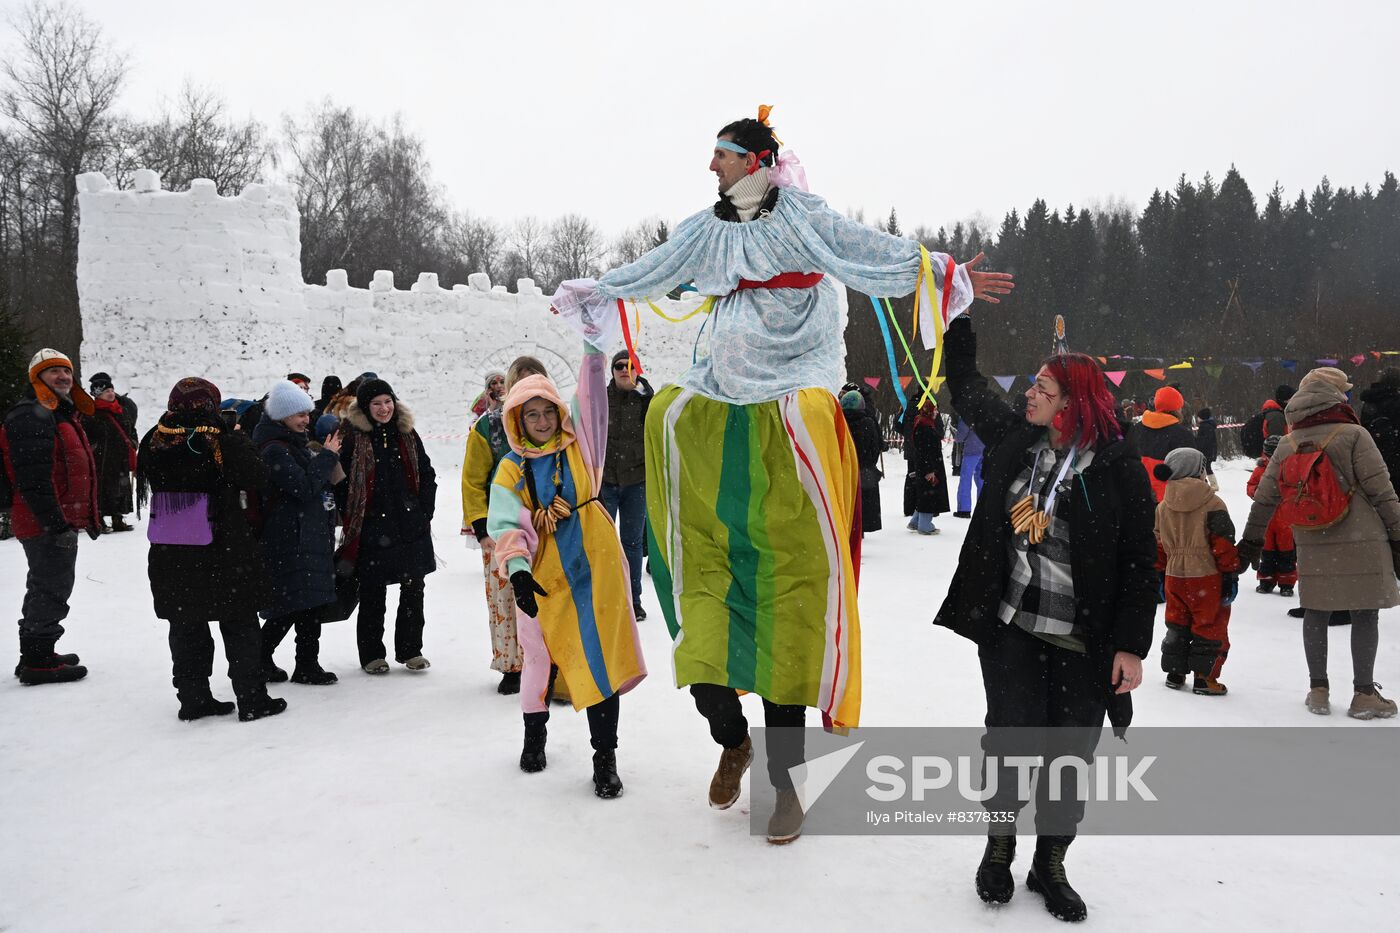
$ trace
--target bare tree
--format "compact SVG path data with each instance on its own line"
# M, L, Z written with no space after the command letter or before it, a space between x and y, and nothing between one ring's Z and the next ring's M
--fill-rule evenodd
M184 190L195 177L212 179L220 192L236 193L248 184L262 179L266 170L273 162L273 148L262 124L252 120L238 122L228 116L226 102L215 93L187 82L183 87L178 100L154 122L132 126L125 159L133 165L158 171L167 190Z
M541 287L545 284L550 272L547 246L548 230L538 219L531 215L515 220L508 238L508 244L513 255L511 264L511 285L518 278L533 278Z
M449 267L454 269L453 281L465 281L466 276L475 272L484 272L495 282L503 271L505 238L500 226L490 219L474 217L466 212L455 217L447 229L445 245Z
M596 226L589 219L577 214L567 214L551 225L548 240L548 250L553 274L549 290L555 289L560 281L597 275L604 255L604 245L602 237Z
M653 218L641 222L625 231L612 243L609 258L614 265L624 265L634 261L646 253L665 242L669 236L669 228L665 221Z
M21 325L30 329L35 341L60 346L70 353L79 354L82 333L76 286L77 236L77 175L101 164L112 107L125 79L127 59L113 51L104 39L100 27L65 2L51 3L35 0L22 8L9 20L18 37L18 48L0 63L0 118L10 156L6 163L20 174L5 179L10 193L0 225L7 228L3 275L9 280L3 288Z

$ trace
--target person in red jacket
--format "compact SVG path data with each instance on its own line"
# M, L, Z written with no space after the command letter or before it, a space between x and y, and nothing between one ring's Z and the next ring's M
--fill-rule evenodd
M1218 697L1228 692L1218 678L1229 649L1228 626L1232 603L1237 594L1239 562L1233 525L1225 506L1204 478L1205 459L1196 448L1179 448L1168 453L1163 464L1157 465L1155 479L1165 483L1166 493L1156 512L1155 529L1158 545L1157 571L1164 572L1167 632L1161 647L1161 662L1168 688L1183 689L1187 670L1194 673L1193 693Z
M1280 595L1292 598L1298 578L1296 552L1292 527L1275 515L1267 526L1259 570L1257 572L1258 585L1256 591L1263 594L1271 593L1277 584ZM1247 484L1247 493L1252 500L1269 463L1281 440L1281 435L1271 435L1264 440L1264 454L1259 458Z
M30 362L28 395L7 413L0 439L7 478L13 491L12 526L25 551L28 572L19 630L21 656L14 675L27 685L75 681L87 675L77 655L55 653L74 584L79 530L95 539L101 532L97 501L96 468L92 451L78 415L94 413L93 399L74 383L72 361L57 350L41 349Z
M1155 392L1152 411L1144 413L1141 420L1132 429L1131 436L1149 476L1155 498L1160 504L1165 493L1166 483L1155 476L1154 469L1165 460L1166 454L1178 448L1195 446L1195 439L1189 427L1182 423L1182 410L1185 404L1181 393L1173 386L1165 386Z

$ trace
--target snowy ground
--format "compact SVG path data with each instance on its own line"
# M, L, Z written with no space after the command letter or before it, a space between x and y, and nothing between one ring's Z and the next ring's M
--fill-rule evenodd
M554 708L547 772L525 776L517 768L521 729L517 703L493 692L478 553L460 543L455 445L433 450L442 480L435 534L443 565L427 586L426 673L370 678L357 671L352 623L328 627L322 662L343 679L331 689L277 685L291 708L281 717L247 725L230 718L178 723L164 624L151 616L143 533L83 541L65 650L80 652L93 673L80 684L25 689L7 675L0 679L0 931L483 929L833 929L875 925L883 929L1059 929L1022 885L1027 852L1017 862L1018 891L1011 905L993 912L977 901L971 879L982 848L979 837L808 837L781 849L749 834L747 798L727 813L710 811L703 800L717 754L687 694L671 687L666 633L658 612L641 627L652 677L623 700L619 762L627 793L617 802L593 798L586 721L566 708ZM1100 928L1374 929L1393 922L1400 893L1398 838L1097 837L1081 839L1071 851L1070 874ZM978 725L984 709L973 645L928 623L951 574L966 523L946 516L935 539L910 536L898 514L900 476L890 476L883 491L885 531L866 538L862 593L866 725ZM1309 717L1301 704L1307 685L1298 622L1283 615L1290 602L1241 587L1225 676L1232 695L1216 700L1162 690L1153 657L1136 703L1138 724L1271 725L1395 729L1400 723ZM11 614L19 608L25 568L19 545L0 542L0 590ZM1244 461L1222 469L1224 495L1239 526L1247 511ZM1400 645L1393 626L1384 626L1377 677L1400 688ZM1336 629L1331 653L1334 684L1350 682L1346 629ZM230 697L220 672L214 693Z

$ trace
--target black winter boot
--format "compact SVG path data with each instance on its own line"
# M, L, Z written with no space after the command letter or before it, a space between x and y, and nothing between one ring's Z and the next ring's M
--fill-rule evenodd
M523 715L525 720L525 732L523 749L520 758L520 769L527 773L536 773L544 770L547 764L545 750L547 735L547 713L528 713Z
M240 694L238 698L238 713L240 722L248 722L280 714L287 709L287 703L285 699L270 697L263 688L263 691Z
M1017 838L1013 835L989 835L983 857L976 874L976 890L982 901L989 904L1003 904L1010 901L1014 892L1014 881L1009 867L1014 858Z
M335 673L326 671L316 662L305 664L297 664L290 678L292 683L317 686L332 685L338 682L338 678Z
M514 695L520 693L520 686L521 672L506 672L502 674L502 678L497 688L497 692L502 695Z
M1026 881L1029 889L1043 896L1047 911L1059 920L1071 922L1084 921L1087 917L1087 907L1068 881L1064 866L1064 860L1067 849L1074 836L1042 836L1037 839L1036 852Z
M600 798L607 799L615 798L621 795L623 791L623 785L617 772L615 750L607 749L593 752L593 780L595 787L595 795Z
M279 683L288 681L288 675L286 671L277 666L271 658L264 658L262 661L262 676L265 683Z
M223 716L232 714L236 708L234 702L218 701L212 694L207 682L202 685L196 685L177 690L181 705L177 715L179 720L189 722L210 716Z
M21 636L21 658L15 674L25 686L72 682L86 677L87 669L77 663L77 655L59 655L54 652L55 640Z

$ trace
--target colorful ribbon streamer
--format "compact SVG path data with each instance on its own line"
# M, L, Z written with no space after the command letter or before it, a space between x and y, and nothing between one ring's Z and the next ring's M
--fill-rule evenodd
M898 366L890 334L889 327L882 312L879 301L873 296L868 296L880 327L891 374L891 384L897 396L902 410L907 407L907 399L902 389L898 372Z

